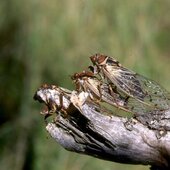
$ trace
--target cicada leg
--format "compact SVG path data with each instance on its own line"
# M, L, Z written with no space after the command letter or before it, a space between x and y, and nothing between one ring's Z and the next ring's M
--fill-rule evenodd
M63 106L63 92L61 92L59 96L60 107L58 109L59 114L61 112L63 115L63 117L67 117L68 115L68 114Z
M101 84L97 86L97 88L99 92L99 102L103 101L102 100L102 93Z
M119 109L119 105L120 106L118 102L119 102L118 99L119 101L118 96L119 95L117 91L117 87L115 85L114 90L111 86L111 84L108 85L109 89L109 92L112 97L113 97L114 103L116 103L116 104Z
M47 125L47 118L54 114L56 111L56 106L54 102L50 99L49 100L47 105L48 109L45 113L45 115L44 120Z

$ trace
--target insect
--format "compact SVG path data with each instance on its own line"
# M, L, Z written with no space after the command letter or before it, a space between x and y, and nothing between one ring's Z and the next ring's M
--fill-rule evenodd
M135 99L144 104L143 106L147 107L147 105L151 107L151 111L152 109L161 110L166 110L170 108L170 93L168 92L162 87L157 83L149 79L130 70L122 66L119 62L112 58L105 55L97 54L90 57L90 58L92 62L97 68L96 67L97 72L101 74L105 77L106 77L108 81L112 83L121 91L131 97Z
M143 104L145 103L140 102L134 98L130 97L123 93L118 89L114 88L116 87L111 84L105 83L98 79L93 73L85 71L84 71L80 73L75 73L72 77L72 78L74 81L75 82L77 91L84 91L89 93L92 100L96 100L108 103L111 105L127 112L130 112L134 114L138 114L140 115L144 113L148 113L148 112L153 110L153 108L148 105Z
M67 110L70 104L69 100L71 93L71 92L63 88L55 86L56 85L50 85L44 84L37 90L34 96L34 100L38 100L40 103L44 103L47 107L48 108L44 110L40 113L44 115L45 115L45 119L54 114L55 113L66 113Z
M111 105L127 112L136 113L140 113L140 112L144 113L144 110L140 109L145 107L143 103L140 103L133 98L128 96L125 94L121 93L121 91L115 88L116 87L111 84L105 83L100 80L91 72L87 71L84 71L80 73L76 73L72 76L72 80L75 82L76 86L76 90L80 92L80 91L84 91L89 93L92 100L96 100L108 103ZM150 110L149 106L148 108L146 108L144 109L148 111Z

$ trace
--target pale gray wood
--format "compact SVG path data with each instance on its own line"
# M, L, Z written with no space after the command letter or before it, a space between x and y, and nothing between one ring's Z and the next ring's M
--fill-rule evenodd
M79 95L74 92L67 99L63 104L63 106L66 101L68 107L67 110L67 115L61 113L56 115L55 121L48 123L46 127L47 130L54 139L67 150L79 153L90 155L98 158L115 162L132 164L136 164L151 165L153 170L160 169L170 169L170 133L167 129L166 134L158 138L157 133L161 133L161 131L153 130L149 129L148 126L144 125L138 121L134 118L130 121L126 118L117 116L113 114L111 115L106 114L103 110L101 110L100 106L88 100L88 97L84 95ZM170 126L170 122L166 120L160 120L167 125ZM168 118L170 115L170 111L165 112Z

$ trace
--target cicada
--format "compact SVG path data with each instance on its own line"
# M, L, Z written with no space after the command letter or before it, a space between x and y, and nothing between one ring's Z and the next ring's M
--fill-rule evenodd
M92 99L96 99L100 101L104 101L112 105L118 106L122 106L125 105L126 99L124 98L110 87L109 84L104 83L97 78L92 72L88 71L84 71L80 73L76 73L72 76L72 80L75 82L76 86L76 90L80 92L80 91L84 91L89 93L89 94Z
M106 77L108 81L114 84L118 89L132 98L133 98L144 104L145 107L147 105L154 109L159 110L166 110L170 108L170 93L167 91L157 83L149 79L130 70L122 66L119 62L112 58L105 55L97 54L90 57L90 58L92 62L97 68L97 72L103 75L103 77Z
M127 112L136 113L142 112L143 113L144 111L138 108L144 107L143 106L143 104L141 102L140 104L134 99L124 94L113 86L113 84L109 84L104 82L97 77L91 72L87 71L84 71L80 73L75 73L72 77L76 85L76 90L80 92L83 91L88 92L92 100L96 100L107 103L115 107L125 111ZM146 109L149 110L149 108Z
M44 84L37 90L34 96L34 100L38 100L40 103L44 103L47 107L48 108L44 110L40 113L44 115L45 115L45 119L50 116L54 114L55 113L63 113L67 112L68 107L69 109L70 101L69 101L71 94L71 92L66 89L59 87L58 87L54 85L50 85Z
M83 91L88 92L92 100L97 100L100 102L104 102L109 104L124 111L132 113L136 115L140 115L146 113L147 113L153 110L153 108L148 105L143 104L145 103L140 102L134 98L131 97L123 93L112 84L106 83L101 80L97 77L91 72L87 71L84 71L80 73L75 73L72 77L72 78L76 85L76 90L79 92Z

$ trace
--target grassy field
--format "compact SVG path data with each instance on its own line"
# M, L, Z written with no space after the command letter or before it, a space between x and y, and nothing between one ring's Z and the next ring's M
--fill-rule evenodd
M127 67L158 82L167 89L170 90L169 66L170 64L170 1L166 0L145 0L141 1L131 0L127 1L111 0L52 0L48 1L44 0L31 0L27 1L17 0L13 1L7 0L1 0L0 5L0 102L0 149L0 165L2 170L10 169L17 170L47 170L86 170L117 170L148 170L149 166L126 165L99 160L88 156L80 155L66 151L57 144L54 140L50 138L45 130L45 125L42 117L38 114L40 110L39 104L34 102L32 98L36 89L43 83L56 84L71 89L75 88L70 78L73 73L84 70L90 63L89 56L96 53L102 53L108 55L113 56Z

